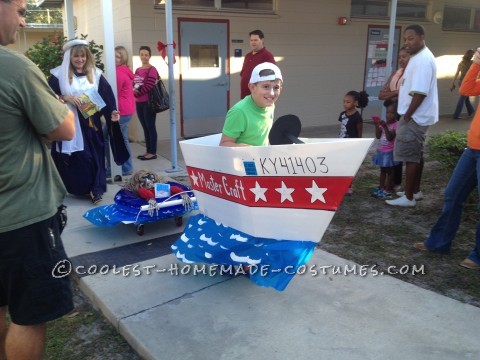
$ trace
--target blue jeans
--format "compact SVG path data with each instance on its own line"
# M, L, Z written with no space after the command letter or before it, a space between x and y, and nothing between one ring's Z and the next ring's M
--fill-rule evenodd
M122 176L132 175L133 171L133 162L131 154L132 154L130 147L128 136L128 125L134 115L122 115L120 118L119 123L124 141L127 149L131 157L122 165ZM108 133L106 129L106 125L104 123L103 128L105 143L106 168L107 177L111 177L110 149Z
M467 147L458 162L454 171L445 190L444 197L444 203L441 215L431 230L428 238L424 243L429 250L444 253L449 253L461 220L461 216L464 204L471 192L479 185L478 180L480 177L480 150L474 150ZM476 241L475 248L468 256L469 259L480 265L480 220L476 227Z
M460 95L453 117L458 118L462 112L463 106L465 103L467 110L469 116L473 114L475 110L474 109L470 101L469 96L466 96Z
M152 154L156 154L157 148L157 134L155 122L156 122L156 113L151 111L148 106L148 102L137 102L136 105L137 115L142 126L144 133L146 145L146 152Z

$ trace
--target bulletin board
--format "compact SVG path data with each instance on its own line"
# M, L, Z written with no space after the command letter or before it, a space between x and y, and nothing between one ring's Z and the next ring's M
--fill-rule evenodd
M368 32L365 68L364 89L369 95L371 101L378 101L378 96L379 92L387 80L391 73L386 74L386 68L387 54L389 43L389 26L383 26L369 25ZM393 45L392 66L392 72L396 70L397 68L398 51L400 47L400 40L401 26L396 26Z

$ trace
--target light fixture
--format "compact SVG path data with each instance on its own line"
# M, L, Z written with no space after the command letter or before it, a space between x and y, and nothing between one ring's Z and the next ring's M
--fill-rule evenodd
M339 25L346 25L347 23L347 17L339 17L337 23Z

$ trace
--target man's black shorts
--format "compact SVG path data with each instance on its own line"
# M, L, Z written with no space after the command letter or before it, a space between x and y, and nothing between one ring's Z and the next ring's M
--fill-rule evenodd
M12 322L19 325L29 325L40 324L60 317L73 310L73 305L70 281L68 276L62 277L55 274L54 270L56 265L68 260L59 234L59 213L51 218L16 230L0 233L0 307L7 306Z

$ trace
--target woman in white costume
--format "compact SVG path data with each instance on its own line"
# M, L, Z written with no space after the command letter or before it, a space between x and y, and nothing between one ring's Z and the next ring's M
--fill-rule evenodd
M103 76L101 70L95 67L94 58L88 47L88 43L84 40L75 39L66 43L63 48L64 54L62 65L51 70L52 75L49 80L49 84L53 89L75 113L76 130L74 139L70 141L63 141L52 144L52 156L68 192L78 196L89 195L94 205L102 200L102 195L106 190L105 158L104 139L102 131L101 116L105 118L111 140L110 142L115 161L119 166L130 157L125 145L118 122L120 117L113 92L111 87ZM99 95L104 104L100 106L100 110L89 116L85 117L80 110L82 103L82 96L86 91Z

